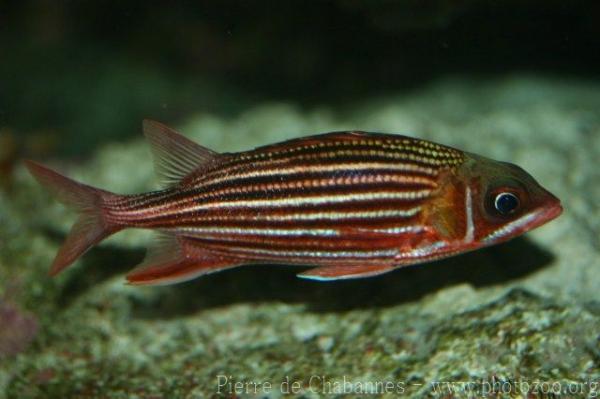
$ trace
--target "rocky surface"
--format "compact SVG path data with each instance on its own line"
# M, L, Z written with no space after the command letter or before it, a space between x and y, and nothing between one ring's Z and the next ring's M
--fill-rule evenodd
M294 267L249 267L231 270L176 286L140 288L124 285L123 274L142 258L149 235L143 232L126 231L106 241L57 278L48 278L47 268L75 215L50 199L21 168L12 187L0 193L0 394L10 398L49 397L157 397L279 396L290 393L322 397L364 392L411 397L465 397L474 392L506 391L497 397L537 397L562 392L564 397L594 397L600 394L600 174L600 83L514 76L492 81L446 79L409 93L352 104L300 109L291 104L264 104L228 120L209 114L191 116L178 127L190 137L213 149L233 151L305 134L342 129L357 129L410 134L521 165L564 202L565 214L551 224L504 245L362 281L323 283L296 280ZM141 140L105 145L86 163L66 164L57 160L51 164L74 178L117 192L145 191L153 187L153 172L147 145Z

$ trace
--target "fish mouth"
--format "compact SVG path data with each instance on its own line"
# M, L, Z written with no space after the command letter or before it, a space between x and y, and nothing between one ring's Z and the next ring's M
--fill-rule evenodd
M543 224L548 222L556 218L562 214L563 210L560 200L556 199L551 205L546 207L541 213L539 217L540 224L535 226L536 227Z
M559 199L553 196L553 200L550 203L543 206L532 213L529 214L529 221L523 224L517 234L522 234L529 231L541 226L556 218L562 214L563 208Z
M525 223L522 229L518 234L521 234L534 229L543 225L547 223L561 215L563 211L563 207L558 199L551 204L545 206L538 210L533 213L533 217L529 223Z

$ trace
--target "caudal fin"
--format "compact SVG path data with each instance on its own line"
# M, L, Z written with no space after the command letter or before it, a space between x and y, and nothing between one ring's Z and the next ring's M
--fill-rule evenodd
M71 264L93 246L120 229L120 228L107 222L104 213L106 200L117 195L76 182L52 170L32 161L25 161L27 168L37 181L55 195L59 201L68 206L75 208L80 213L79 217L71 229L65 241L56 256L50 270L50 275L56 275Z

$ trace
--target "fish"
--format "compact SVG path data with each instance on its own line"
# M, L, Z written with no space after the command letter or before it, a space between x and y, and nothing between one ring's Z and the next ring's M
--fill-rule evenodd
M334 132L294 139L235 153L218 153L195 143L176 131L156 121L144 120L142 129L151 146L157 173L165 184L160 190L139 194L117 194L74 181L36 162L27 160L26 165L31 174L61 202L80 213L52 264L49 275L56 275L74 262L88 250L109 236L128 228L151 229L159 234L143 262L126 275L127 283L135 285L161 285L182 282L207 274L245 265L260 264L313 266L297 275L302 278L323 281L371 277L403 267L432 261L504 242L542 225L559 216L563 209L560 201L520 167L425 140L401 135L356 131Z

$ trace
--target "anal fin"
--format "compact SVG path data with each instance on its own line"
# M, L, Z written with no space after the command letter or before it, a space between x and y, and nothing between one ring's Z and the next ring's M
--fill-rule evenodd
M217 256L198 246L188 239L169 235L165 235L155 247L150 250L144 262L126 276L129 284L136 285L166 285L178 283L190 280L203 275L235 267L241 265L233 260Z
M386 273L392 271L395 267L388 265L343 265L339 266L323 266L311 269L305 272L298 274L297 277L307 279L321 281L329 281L347 279L352 279L370 277Z

